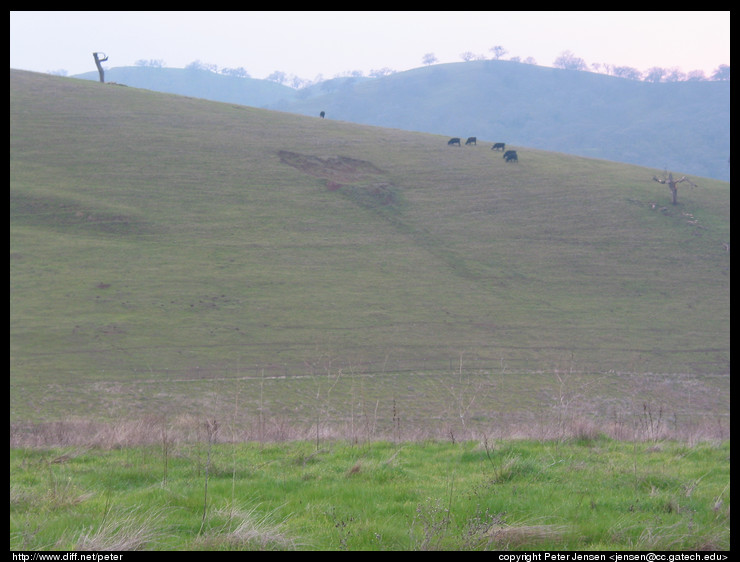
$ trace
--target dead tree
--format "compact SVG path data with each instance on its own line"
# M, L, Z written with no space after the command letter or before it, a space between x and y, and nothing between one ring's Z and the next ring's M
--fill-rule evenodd
M668 173L668 177L659 178L656 176L653 177L653 180L659 183L668 185L668 186L672 193L672 201L673 205L677 205L677 184L684 182L688 182L692 187L699 187L695 184L685 176L678 180L674 180L672 173Z
M109 59L105 53L94 52L93 54L98 71L99 72L100 82L104 84L104 71L102 67L101 63L106 61Z

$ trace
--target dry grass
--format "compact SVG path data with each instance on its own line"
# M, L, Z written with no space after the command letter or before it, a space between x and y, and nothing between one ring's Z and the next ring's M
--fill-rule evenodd
M213 528L198 539L199 543L208 548L223 547L238 549L263 550L294 550L297 546L295 539L286 531L285 520L277 520L274 510L266 514L259 513L259 505L248 507L241 507L231 504L214 512L214 516L221 519L225 519L225 523L220 527Z
M558 419L552 416L539 419L514 421L507 424L499 423L478 424L467 427L453 427L449 422L436 420L401 420L400 428L392 426L389 419L384 429L373 427L366 430L343 420L320 422L318 441L347 440L362 442L382 440L394 441L453 440L481 440L485 436L492 439L535 439L545 441L583 440L588 441L604 437L621 441L652 441L675 440L691 444L706 441L722 441L730 438L729 420L720 419L671 424L663 420L649 422L634 416L630 421L598 420L580 414L566 419ZM82 450L91 447L110 449L147 445L160 445L165 449L176 444L201 442L262 442L313 441L317 438L316 424L279 417L270 418L267 424L258 419L234 422L227 419L217 420L222 429L215 438L206 434L203 423L204 416L188 415L170 419L152 416L115 422L108 422L76 418L44 423L10 423L10 448L36 448L67 447ZM72 452L58 457L55 462L63 463Z
M490 541L489 545L501 550L517 549L527 545L531 549L531 545L546 542L561 542L569 530L566 526L552 525L509 524L492 527L486 534L486 538Z
M75 549L85 551L123 551L150 550L165 534L162 528L163 514L158 510L144 512L143 515L133 509L115 514L107 513L101 524L95 529L89 529L81 533L76 542Z
M630 542L629 548L639 551L686 549L696 551L724 551L729 550L729 515L728 517L728 528L718 526L709 530L707 533L694 536L690 528L687 529L685 522L679 522L671 524L650 526L640 529L637 539ZM629 525L615 527L615 534L625 533L632 530ZM686 546L687 537L692 537L690 546Z

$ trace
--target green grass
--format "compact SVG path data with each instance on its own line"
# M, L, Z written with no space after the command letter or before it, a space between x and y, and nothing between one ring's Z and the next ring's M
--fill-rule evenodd
M546 549L553 550L725 550L729 549L729 442L688 445L674 442L628 443L599 438L578 441L398 442L374 442L354 446L345 442L326 442L317 450L311 443L257 444L179 443L166 448L10 450L10 550L60 549L178 550L285 549L308 550Z

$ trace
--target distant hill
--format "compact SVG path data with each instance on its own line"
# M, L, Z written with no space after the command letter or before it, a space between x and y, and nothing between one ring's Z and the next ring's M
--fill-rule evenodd
M105 80L133 87L174 94L257 107L264 107L288 102L297 96L296 90L272 81L256 79L231 77L199 69L186 69L143 67L116 67L105 71ZM74 76L78 78L99 81L99 73L96 71Z
M730 82L646 83L592 73L562 70L504 61L474 61L421 68L354 85L324 96L275 104L278 108L311 115L323 108L331 118L376 125L465 137L469 136L585 156L649 166L729 181L730 121Z
M647 83L586 72L569 71L505 61L475 61L428 66L375 79L335 79L304 90L295 90L269 81L227 77L204 71L136 67L107 70L105 79L143 88L310 115L324 111L331 119L454 136L475 136L482 139L640 165L729 181L730 121L730 82L699 82ZM78 77L98 80L96 71Z

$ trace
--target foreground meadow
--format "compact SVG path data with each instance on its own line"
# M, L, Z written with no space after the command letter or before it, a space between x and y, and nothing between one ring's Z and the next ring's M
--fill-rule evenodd
M188 443L167 441L146 447L98 448L10 449L10 550L447 550L728 550L730 529L730 441L687 444L674 441L627 442L608 439L395 442L381 441L354 444L346 441L263 443L218 443L221 427L205 424L206 439Z

